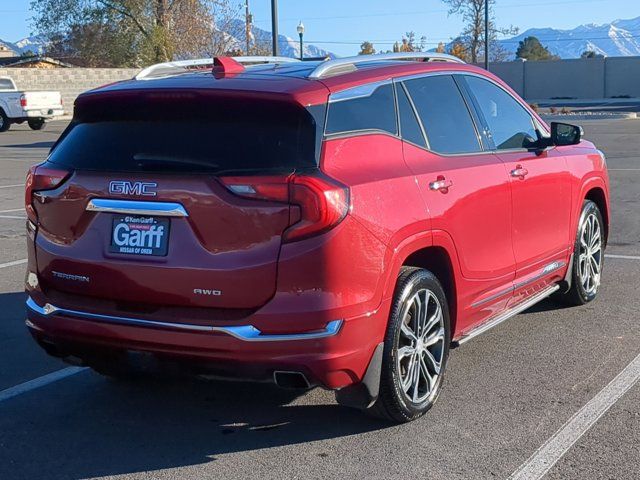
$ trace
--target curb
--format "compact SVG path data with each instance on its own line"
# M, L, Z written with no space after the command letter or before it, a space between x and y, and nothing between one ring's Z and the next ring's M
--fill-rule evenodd
M555 114L551 115L547 114L541 114L542 118L547 121L564 121L577 120L581 121L588 120L608 120L631 119L637 119L638 117L637 113L633 112L605 113L588 113L567 114Z

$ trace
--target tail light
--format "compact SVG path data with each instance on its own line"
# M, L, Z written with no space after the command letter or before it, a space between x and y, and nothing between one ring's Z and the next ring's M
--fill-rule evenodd
M220 179L227 188L238 196L260 200L287 202L292 205L289 228L283 233L283 242L293 242L321 234L333 228L343 220L348 212L350 203L348 188L329 178L317 175L292 175L285 177L224 177Z
M25 207L28 218L35 224L37 221L37 216L33 207L33 193L40 191L54 189L59 186L70 176L71 172L67 170L49 167L41 164L41 165L32 166L29 170L27 174L25 186Z
M24 94L20 96L20 104L22 108L28 107L27 106L27 99L25 95Z

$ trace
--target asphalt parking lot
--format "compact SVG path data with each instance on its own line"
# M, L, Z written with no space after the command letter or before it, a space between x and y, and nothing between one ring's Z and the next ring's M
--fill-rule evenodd
M41 161L65 125L56 121L40 133L15 124L9 132L0 134L0 479L48 479L121 478L151 479L290 478L471 478L507 478L519 471L521 478L573 479L640 479L640 383L634 383L640 374L640 312L638 286L640 275L640 120L584 121L586 135L607 154L612 186L612 229L599 299L581 308L561 309L547 300L452 352L441 398L426 417L405 426L391 426L336 405L332 393L316 389L299 397L267 385L226 384L193 379L117 384L84 369L73 369L46 356L31 340L24 325L24 239L23 182L28 167ZM548 471L545 466L557 460Z

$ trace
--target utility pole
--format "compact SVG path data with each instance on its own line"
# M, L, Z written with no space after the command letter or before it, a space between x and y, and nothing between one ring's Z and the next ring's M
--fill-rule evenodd
M278 15L277 8L278 10L277 0L271 0L272 18L272 48L273 56L279 56L278 35Z
M250 54L250 42L251 32L252 16L250 13L249 4L249 0L245 0L245 23L246 23L245 27L246 47L246 55L249 56Z
M484 61L486 70L489 70L489 0L485 0L485 53L485 57Z

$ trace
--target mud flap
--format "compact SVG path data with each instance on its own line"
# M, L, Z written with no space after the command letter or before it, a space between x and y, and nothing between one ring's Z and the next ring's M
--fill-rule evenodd
M366 409L373 405L378 398L380 383L384 343L380 342L376 347L364 376L361 382L343 388L335 392L336 400L340 405L360 409Z

